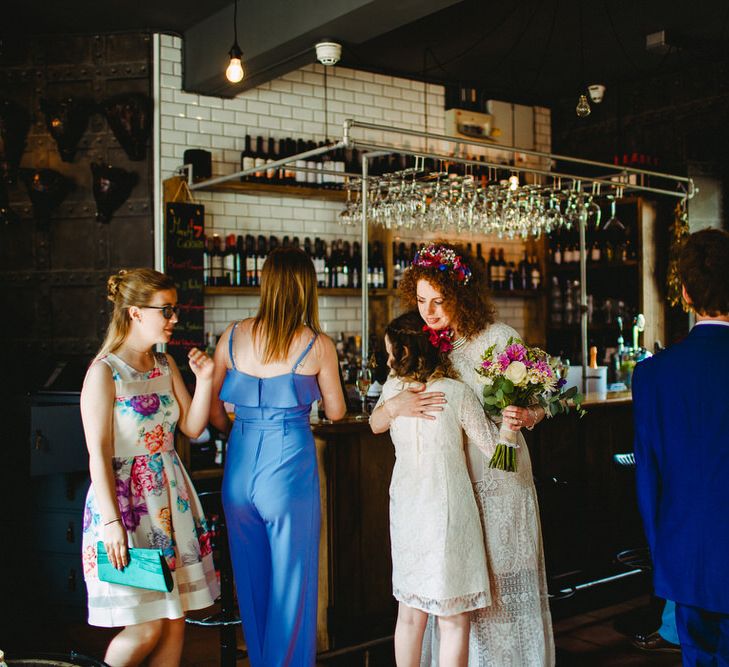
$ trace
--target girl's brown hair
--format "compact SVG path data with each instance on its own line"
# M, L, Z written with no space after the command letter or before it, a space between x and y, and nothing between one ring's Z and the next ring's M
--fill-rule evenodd
M261 340L263 344L263 362L267 363L286 360L292 341L302 325L307 325L315 334L321 332L318 316L317 276L312 262L302 249L292 248L277 248L269 254L262 269L261 280L261 298L258 312L253 321L252 332L254 340Z
M440 246L453 251L470 270L471 274L467 284L458 281L452 271L448 269L442 271L437 267L411 265L404 273L399 285L400 294L403 307L409 309L417 309L417 282L422 279L426 280L443 296L444 302L443 307L457 328L460 336L472 337L494 322L495 309L491 300L486 271L463 246L441 240L437 240L428 245Z
M443 377L458 378L457 374L453 368L447 354L441 352L430 343L428 335L423 329L424 323L418 311L409 311L392 320L386 328L385 334L390 343L392 356L391 369L398 377L423 383Z
M126 270L122 269L117 274L110 276L107 282L107 297L114 305L111 319L104 340L96 358L104 356L117 350L128 336L131 320L128 309L132 306L147 306L158 291L175 289L175 282L168 276L150 268L138 268Z

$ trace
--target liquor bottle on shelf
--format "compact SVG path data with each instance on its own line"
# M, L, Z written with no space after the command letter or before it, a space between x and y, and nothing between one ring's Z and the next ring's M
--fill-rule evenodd
M317 156L310 156L306 161L306 166L309 171L306 174L306 184L310 187L317 187L317 177L321 175L317 173L318 165L318 161ZM307 150L314 150L317 146L314 141L309 141L307 144Z
M318 287L327 287L326 277L326 259L324 242L318 237L315 238L315 259L314 261L317 278Z
M373 245L373 272L374 276L373 280L375 289L381 289L386 287L386 280L384 264L384 257L381 244L379 241L375 241Z
M312 243L310 237L305 237L304 242L304 251L309 258L311 258L313 263ZM315 264L315 268L316 270L316 266Z
M499 248L498 252L497 269L497 289L502 290L506 289L506 274L507 264L505 260L504 252L504 248Z
M236 238L234 234L230 234L226 236L225 245L225 249L223 255L223 274L221 284L224 286L231 286L235 284L236 266L237 262L236 243Z
M294 185L296 182L296 172L291 163L288 163L282 167L282 183L289 185ZM288 158L294 155L296 151L296 143L292 138L288 137L283 140L284 150L282 157Z
M243 235L238 235L236 241L236 272L234 285L239 286L244 286L246 283L246 258L244 240Z
M268 139L268 143L266 159L266 172L265 179L267 183L272 184L278 183L278 177L277 179L278 170L269 166L274 162L279 159L278 152L278 143L274 138L270 137Z
M540 289L542 281L541 271L539 265L538 260L536 256L532 256L530 262L530 283L529 287L533 290L536 290Z
M257 136L256 149L254 156L254 165L257 170L254 176L254 180L257 182L264 182L266 173L265 169L266 159L266 154L264 149L263 136Z
M333 288L338 287L339 261L338 257L339 255L336 240L333 240L330 245L328 254L325 262L327 276L326 285L329 288Z
M333 162L333 168L338 174L334 180L334 186L340 189L344 186L345 180L344 174L346 170L344 151L343 147L336 150Z
M256 249L254 235L247 234L245 239L246 249L245 272L245 285L250 286L256 286Z
M295 177L295 184L299 186L307 186L307 173L303 169L307 167L307 163L305 159L297 159L295 163L296 168ZM296 143L296 153L300 154L305 151L307 147L303 139L298 139Z
M292 247L298 249L300 249L300 241L298 236L294 236L292 240Z
M514 291L515 288L514 279L515 270L513 262L509 262L506 267L505 272L504 286L503 289L507 291Z
M601 260L601 250L599 242L595 240L592 245L590 251L590 261L594 263L599 263Z
M261 272L267 256L267 245L265 236L259 234L257 241L256 258L255 281L255 286L260 286L261 282Z
M213 250L211 256L211 286L218 286L222 284L223 274L223 252L220 235L214 233L213 238Z
M517 273L517 277L515 281L516 289L525 290L529 288L531 277L531 268L529 264L528 251L525 249L523 258L519 263Z
M496 249L492 247L489 253L489 258L487 266L488 270L488 284L491 289L494 290L498 289L498 271L496 255Z
M563 260L563 256L561 244L557 242L553 253L552 260L554 264L558 266L562 264Z
M205 286L211 285L211 269L212 241L212 237L204 236L203 259L203 281Z
M271 252L278 247L279 247L279 242L277 237L273 235L269 236L267 251L266 255L267 254Z
M214 356L216 344L216 337L212 331L208 331L206 334L206 346L205 351L210 357Z
M477 242L476 247L476 263L484 270L486 270L486 261L482 254L482 244Z
M559 284L559 280L557 276L552 276L552 285L550 289L550 320L552 325L558 326L562 324L563 320L563 309L562 292Z
M342 246L340 246L340 265L338 287L346 288L347 287L351 287L351 275L350 271L351 263L351 250L349 241L344 241ZM338 243L342 244L341 239Z
M353 244L352 267L350 274L353 287L358 289L362 287L361 272L361 267L362 259L360 242L354 240Z
M241 170L245 170L253 168L255 165L255 159L251 141L251 136L247 134L245 137L244 149L241 154ZM240 177L242 181L249 181L253 178L250 175Z

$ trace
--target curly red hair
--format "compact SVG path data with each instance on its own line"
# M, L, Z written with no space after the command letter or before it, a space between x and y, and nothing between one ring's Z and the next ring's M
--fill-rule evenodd
M417 282L422 279L427 281L444 297L444 309L456 326L460 335L471 337L483 330L495 320L495 309L491 299L486 273L484 269L467 250L464 246L436 239L432 244L453 250L470 270L471 275L466 285L456 279L452 271L446 270L442 271L435 267L411 265L404 273L399 285L399 289L403 308L408 310L417 309Z

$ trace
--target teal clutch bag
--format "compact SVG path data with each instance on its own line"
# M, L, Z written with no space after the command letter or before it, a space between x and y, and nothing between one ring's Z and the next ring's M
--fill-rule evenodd
M128 548L129 556L129 564L121 570L117 570L110 562L103 543L100 540L97 544L97 567L99 580L111 583L165 592L172 592L174 583L171 572L160 549Z

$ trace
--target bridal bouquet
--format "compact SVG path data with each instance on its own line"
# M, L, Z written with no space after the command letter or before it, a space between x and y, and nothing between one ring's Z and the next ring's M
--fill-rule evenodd
M570 400L581 417L585 412L581 407L582 396L578 394L576 386L564 392L561 390L566 381L557 377L556 367L558 362L540 348L527 346L519 339L511 337L502 353L496 351L496 345L492 345L482 354L480 366L475 369L481 377L483 385L484 409L489 416L499 416L506 406L528 407L537 403L544 408L546 415L550 417L570 409ZM516 458L517 434L502 423L496 450L489 463L489 467L516 473L517 465Z

